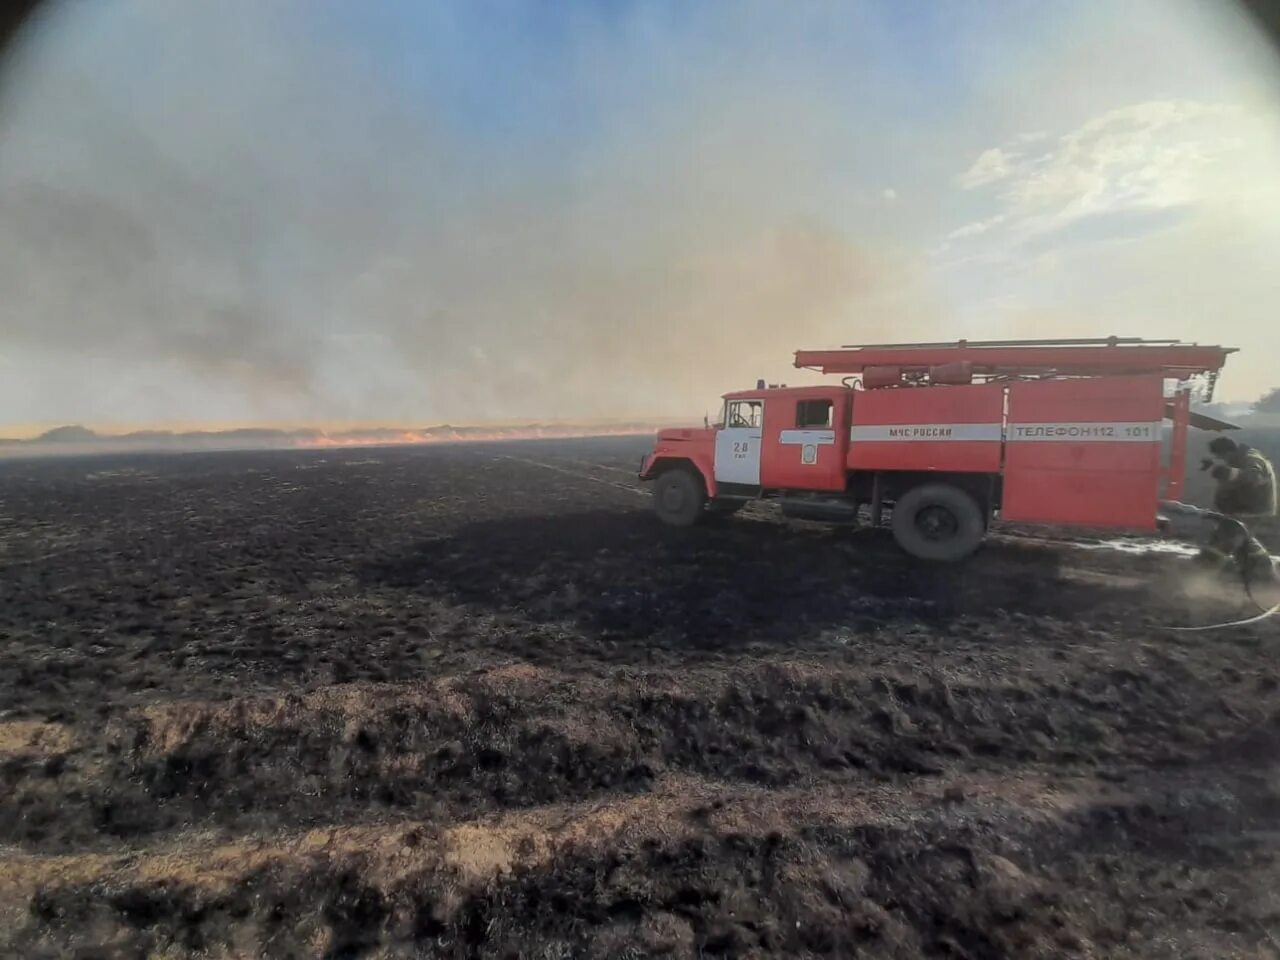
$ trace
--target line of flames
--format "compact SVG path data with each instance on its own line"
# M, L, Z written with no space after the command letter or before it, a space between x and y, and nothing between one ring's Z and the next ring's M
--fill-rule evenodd
M537 439L563 439L605 436L637 436L653 433L655 428L636 426L614 428L606 427L537 427L483 430L447 431L440 430L404 431L394 434L363 435L359 434L342 434L336 435L320 434L294 438L294 446L306 448L318 448L484 442Z

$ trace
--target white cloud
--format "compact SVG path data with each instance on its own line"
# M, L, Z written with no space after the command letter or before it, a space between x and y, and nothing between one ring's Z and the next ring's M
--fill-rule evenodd
M1185 101L1143 103L1117 109L1095 118L1060 139L1054 147L1020 165L1007 193L1014 209L1027 213L1053 213L1065 218L1131 207L1161 208L1196 200L1195 179L1200 167L1238 145L1240 140L1223 129L1222 121L1230 116L1228 108Z
M993 213L956 228L947 235L941 250L959 241L986 240L998 243L1048 242L1049 236L1070 234L1074 241L1081 241L1081 232L1095 239L1171 225L1177 219L1171 212L1192 207L1215 190L1205 179L1217 162L1248 142L1248 118L1237 108L1184 100L1143 102L1107 111L1054 139L1045 133L1019 134L1010 144L989 148L956 180L964 190L1000 182ZM1043 149L1027 151L1029 145L1040 143Z
M1280 274L1266 263L1280 240L1280 179L1274 176L1280 154L1280 111L1274 101L1159 100L1142 101L1098 112L1064 130L1041 137L1014 136L989 149L953 183L952 196L965 217L947 231L932 252L937 284L961 325L995 336L1093 335L1103 332L1221 342L1243 348L1229 368L1224 396L1253 395L1275 378L1268 359L1272 306L1280 295ZM995 189L974 192L971 185L985 178Z
M883 198L887 201L890 202L896 201L898 194L894 188L890 187L884 189L882 193Z
M946 236L945 240L947 244L957 241L980 236L1005 222L1006 214L997 214L988 218L964 225L954 230Z
M1000 147L988 149L981 153L968 170L958 177L958 182L964 189L972 189L990 184L1004 179L1010 175L1013 170L1019 154L1007 152Z

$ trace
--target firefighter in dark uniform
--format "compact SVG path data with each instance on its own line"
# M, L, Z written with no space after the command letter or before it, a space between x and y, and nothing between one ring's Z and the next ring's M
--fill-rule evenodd
M1225 518L1218 526L1201 558L1210 562L1223 562L1234 558L1252 575L1269 578L1276 576L1268 551L1248 531L1243 521L1275 517L1277 512L1277 487L1274 467L1258 450L1224 437L1217 437L1208 446L1213 456L1202 461L1202 469L1211 469L1211 475L1217 483L1214 498L1214 509Z

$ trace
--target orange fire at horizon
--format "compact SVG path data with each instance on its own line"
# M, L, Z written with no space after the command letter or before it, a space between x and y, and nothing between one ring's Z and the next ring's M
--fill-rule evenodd
M567 428L545 427L480 430L430 430L417 431L407 430L392 434L362 435L358 433L337 435L321 434L293 438L294 445L303 448L327 448L394 445L484 442L542 439L564 439L609 436L640 436L653 432L654 428L636 426L620 428Z

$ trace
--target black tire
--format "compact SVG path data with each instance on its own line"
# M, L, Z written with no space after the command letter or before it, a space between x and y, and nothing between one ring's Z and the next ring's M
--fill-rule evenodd
M971 495L959 488L948 484L934 483L914 487L898 499L893 507L891 522L895 539L903 550L912 556L933 561L954 562L968 557L981 545L986 533L986 520L982 509Z
M696 523L702 517L706 496L702 480L688 469L674 468L663 472L654 482L653 494L654 508L659 518L667 525L678 527L687 527Z

